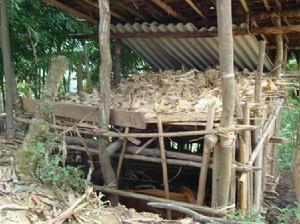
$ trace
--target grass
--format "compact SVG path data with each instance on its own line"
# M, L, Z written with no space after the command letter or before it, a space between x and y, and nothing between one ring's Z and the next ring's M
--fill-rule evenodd
M291 170L293 164L295 152L295 145L298 123L299 103L297 98L293 90L291 90L288 95L288 97L287 101L290 107L282 109L281 116L281 121L280 136L286 138L290 139L290 143L288 144L280 144L279 147L279 153L278 164L280 171L287 170ZM294 128L295 130L292 129Z

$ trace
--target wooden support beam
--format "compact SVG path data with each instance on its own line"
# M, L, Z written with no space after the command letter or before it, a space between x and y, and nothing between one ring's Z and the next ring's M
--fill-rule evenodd
M277 78L278 77L280 76L282 72L283 62L283 41L282 34L277 34L275 38L276 42L276 57L274 65L274 70L275 70L274 74ZM275 20L275 25L278 27L282 27L281 24L281 17L277 17Z
M98 3L92 0L84 0L82 1L86 3L91 6L92 6L96 9L99 9ZM125 18L119 14L113 11L111 11L111 15L114 17L123 21L125 21Z
M217 31L192 31L190 32L159 32L147 33L143 32L125 33L111 33L111 38L114 39L139 38L149 39L162 38L174 39L187 38L202 38L217 37L218 35ZM300 33L300 25L290 25L292 26L270 27L258 27L246 29L244 28L233 28L233 36L252 35L274 35L294 33ZM70 34L69 36L72 38L82 39L93 38L97 38L97 34Z
M181 20L185 21L186 20L183 15L182 15L171 8L172 7L168 5L168 4L161 0L153 0L151 1L163 10L168 14L169 14L178 19Z
M94 25L98 24L98 21L92 17L85 14L72 8L72 7L66 5L57 0L46 0L46 2L47 4L55 7L64 11L68 12L74 16L84 19L88 22Z
M207 20L207 18L203 11L204 10L201 10L197 5L196 6L192 0L185 0L186 3L189 4L192 9L199 15L206 20Z

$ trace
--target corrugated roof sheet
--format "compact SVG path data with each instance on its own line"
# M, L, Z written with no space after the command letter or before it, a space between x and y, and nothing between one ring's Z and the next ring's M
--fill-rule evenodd
M131 38L123 39L124 43L134 50L137 54L150 64L155 69L171 69L176 70L181 68L181 64L185 65L189 68L195 68L199 70L205 70L206 68L213 67L219 64L218 57L218 37L211 37L209 38L187 38L183 39L161 38L146 39L138 38ZM256 69L259 50L259 44L255 37L251 35L245 35L241 36L234 36L234 64L238 69L242 69L246 68L252 71ZM180 23L178 24L160 25L155 22L151 23L145 23L123 24L111 25L111 29L116 33L126 33L143 32L147 33L156 32L174 32L197 31L198 29L191 23L184 24ZM272 69L272 63L268 56L266 56L265 65L265 69L269 71ZM202 28L198 31L210 31L217 30L216 26L209 28ZM241 27L245 27L245 23L239 26Z

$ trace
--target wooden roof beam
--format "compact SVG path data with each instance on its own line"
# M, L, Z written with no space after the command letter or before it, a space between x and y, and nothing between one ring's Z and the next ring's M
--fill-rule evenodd
M247 3L246 0L240 0L240 2L242 6L246 13L249 13L249 8Z
M68 12L74 16L84 19L90 23L94 25L98 24L98 21L92 17L85 14L72 8L72 7L66 5L56 0L45 0L45 2L49 5L53 6L64 11L66 11Z
M83 2L84 2L98 10L99 8L98 3L93 1L94 0L83 0ZM110 10L112 16L123 21L125 21L125 18L117 13L111 10L111 12Z
M190 7L199 15L206 20L207 20L207 18L202 10L196 5L194 3L192 0L185 0L186 3L189 4Z
M135 8L130 7L120 1L119 0L116 4L116 2L112 2L112 4L113 4L121 9L130 13L135 16L141 20L145 20L145 16L140 13L136 10L135 9Z
M202 38L217 37L218 33L216 29L215 31L199 31L177 32L156 32L148 33L144 32L124 33L111 33L111 38L114 39L139 38L151 39L158 38L168 38L172 39L185 38ZM292 26L272 27L262 27L246 29L244 28L233 28L233 35L237 36L246 35L274 35L290 33L300 33L300 25L290 25ZM70 37L75 38L81 39L90 38L96 38L98 34L87 34L83 35L79 34L71 34Z
M269 11L270 10L270 6L268 0L262 0L265 8Z
M174 10L167 4L161 0L153 0L151 1L167 13L180 20L186 20L183 15L182 15Z

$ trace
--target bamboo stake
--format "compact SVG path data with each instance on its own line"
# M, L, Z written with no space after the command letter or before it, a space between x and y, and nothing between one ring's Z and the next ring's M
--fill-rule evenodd
M210 153L211 147L210 149L207 145L207 138L204 138L203 154L202 161L202 166L200 170L200 172L198 186L197 200L197 204L202 205L204 204L205 196L205 192L207 177L208 168L209 164L210 157ZM208 111L207 120L206 130L212 129L213 127L215 112L215 108L216 108L215 104L211 106Z
M166 199L169 199L169 189L168 174L166 157L164 141L163 137L159 137L159 141L161 156L162 166L163 176L163 180L165 193ZM163 128L160 115L159 117L158 115L157 120L158 130L159 134L162 134L163 132ZM171 210L167 210L167 218L170 219L171 219Z
M244 173L243 172L241 176L239 179L239 208L242 215L245 215L247 212L248 193L248 175ZM248 158L247 157L247 147L245 143L241 137L239 138L240 154L240 162L245 165Z
M124 157L125 151L127 147L128 140L125 138L123 142L123 144L120 156L119 157L118 165L117 170L117 178L116 176L117 182L120 176L122 166ZM129 127L126 127L125 129L125 133L128 133L129 131Z

